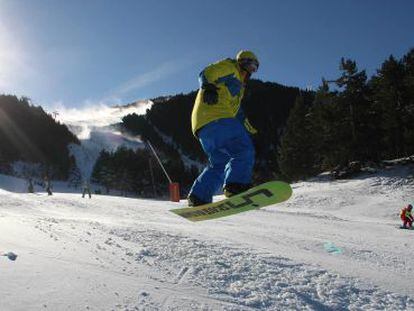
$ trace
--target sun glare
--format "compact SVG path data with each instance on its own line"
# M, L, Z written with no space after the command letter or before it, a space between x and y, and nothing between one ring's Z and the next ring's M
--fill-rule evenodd
M24 67L23 51L18 42L16 35L11 32L1 19L1 11L0 13L0 81L0 87L3 91L8 90L12 91L11 89L15 84L19 82L19 77L21 77L27 73L27 69Z

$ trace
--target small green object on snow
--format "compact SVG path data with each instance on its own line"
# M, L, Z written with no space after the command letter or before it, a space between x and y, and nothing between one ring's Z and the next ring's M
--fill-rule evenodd
M338 247L331 242L326 242L325 244L324 242L324 247L327 252L331 254L341 254L343 252L341 248Z

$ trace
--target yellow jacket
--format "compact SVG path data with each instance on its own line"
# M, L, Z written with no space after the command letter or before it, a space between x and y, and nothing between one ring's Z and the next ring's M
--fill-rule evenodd
M200 84L209 83L214 84L218 89L218 104L210 105L203 102L203 95L204 91L200 86L195 102L192 113L192 131L195 136L198 129L213 121L224 118L235 118L240 108L240 104L245 90L245 85L244 81L245 75L240 68L236 60L230 59L225 59L208 66L200 73Z

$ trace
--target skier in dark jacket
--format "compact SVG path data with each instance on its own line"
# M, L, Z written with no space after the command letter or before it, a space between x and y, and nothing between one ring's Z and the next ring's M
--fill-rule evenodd
M46 176L45 175L44 182L45 190L47 191L48 195L52 195L52 186L50 181L48 177Z
M82 184L83 191L82 198L84 198L86 193L88 193L90 200L91 198L91 194L90 185L88 181L84 181L83 186Z
M213 195L222 187L226 197L245 191L251 187L253 166L255 157L255 151L249 134L256 134L257 130L253 127L245 116L240 106L245 90L246 84L252 74L258 70L259 63L255 54L250 51L240 51L235 59L225 59L206 67L200 74L200 86L192 112L192 127L193 133L198 139L209 160L208 165L194 183L188 196L188 206L196 206L212 202Z
M34 188L32 178L29 178L28 181L28 192L30 193L34 193Z

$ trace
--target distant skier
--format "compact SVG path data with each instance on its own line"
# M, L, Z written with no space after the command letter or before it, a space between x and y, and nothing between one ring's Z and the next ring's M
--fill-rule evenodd
M208 165L195 181L188 195L188 206L196 206L211 202L214 194L223 186L224 193L227 197L245 191L251 187L253 166L254 166L255 151L249 134L256 134L257 130L253 127L245 116L240 105L245 91L246 84L252 74L258 70L259 64L258 59L252 51L240 51L234 59L228 58L207 66L199 75L200 88L195 101L192 113L192 132L198 139L209 160Z
M90 186L89 182L85 180L82 186L83 190L82 198L84 198L86 193L88 193L90 200L91 198L91 193Z
M52 195L52 186L50 181L48 177L46 175L44 178L44 185L46 192L47 190L48 195Z
M28 181L28 192L30 193L34 193L34 188L32 178L29 178Z
M412 228L413 218L412 210L412 206L413 205L409 204L407 206L402 209L401 210L400 215L401 219L403 222L402 228L406 229L410 229Z

